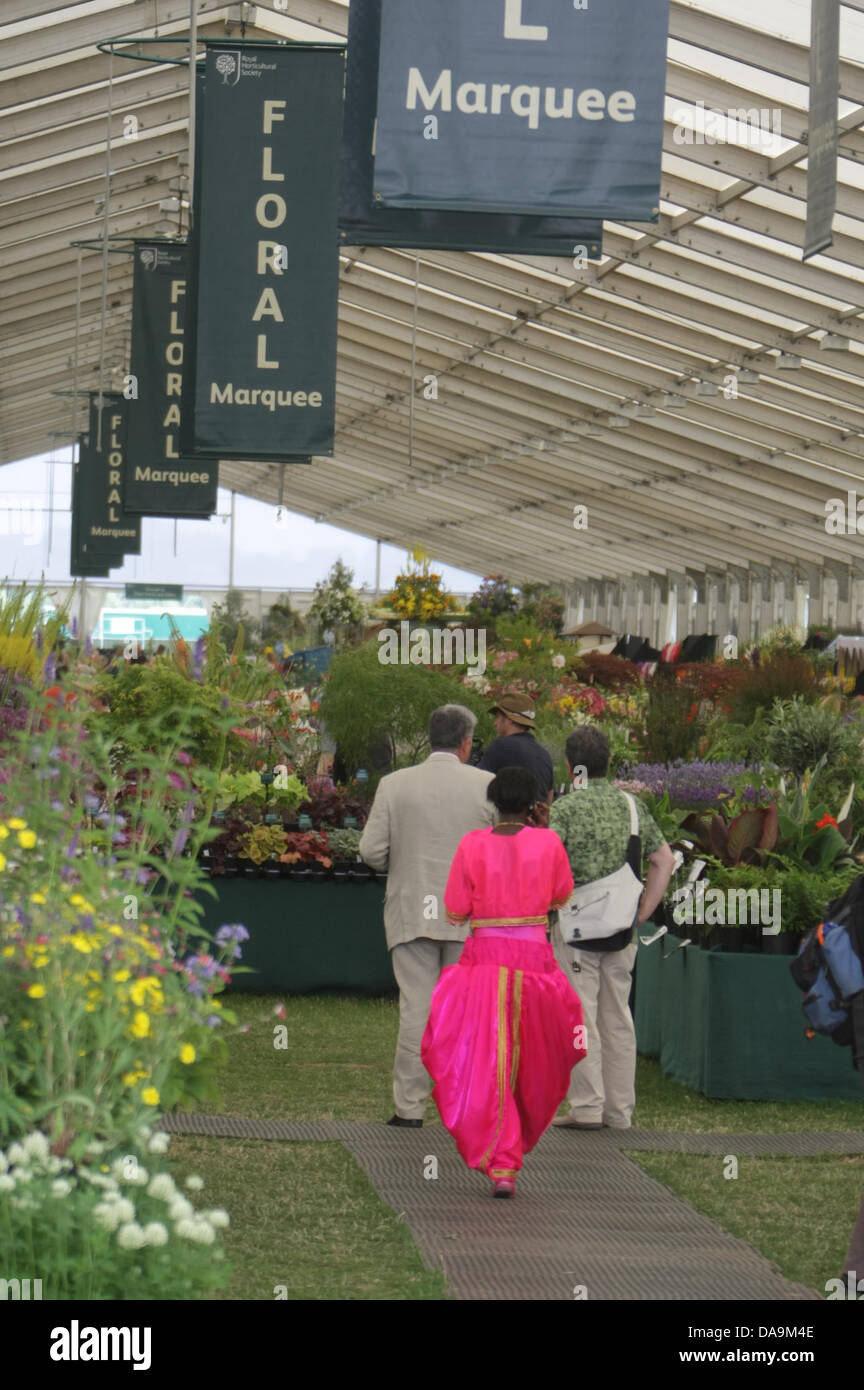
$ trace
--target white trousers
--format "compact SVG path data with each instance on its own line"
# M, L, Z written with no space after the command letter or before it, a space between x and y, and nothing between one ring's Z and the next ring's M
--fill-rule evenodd
M604 1123L613 1128L630 1128L635 1099L636 1041L633 1019L629 1006L632 973L637 953L636 943L618 952L596 952L574 949L564 944L558 924L551 937L557 960L581 1000L586 1030L587 1055L573 1070L567 1098L574 1117L586 1123ZM577 973L571 968L575 962L580 968Z
M396 1114L405 1119L423 1119L428 1098L432 1088L432 1081L422 1063L420 1053L422 1037L428 1020L432 994L443 967L458 963L464 942L419 938L392 948L391 955L394 974L400 993L400 1025L394 1066L393 1089Z

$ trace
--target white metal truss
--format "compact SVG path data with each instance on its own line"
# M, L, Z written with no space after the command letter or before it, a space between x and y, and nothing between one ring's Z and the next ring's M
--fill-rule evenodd
M556 258L348 248L341 253L336 456L285 471L284 503L293 510L394 544L423 543L438 559L464 568L567 583L797 566L807 574L829 562L864 574L859 536L825 536L825 502L864 485L864 0L845 0L841 44L839 177L834 247L803 264L809 72L807 45L773 33L756 6L747 26L712 13L718 4L672 2L659 223L605 225L603 261L580 268ZM180 37L188 32L189 0L91 0L59 6L43 0L4 0L0 13L0 463L40 454L83 426L83 405L71 397L76 311L79 316L77 385L82 392L99 386L104 208L109 60L95 45L111 37ZM187 70L114 59L108 231L114 238L152 235L181 173L187 146ZM287 0L287 9L199 0L198 37L250 36L339 38L347 32L347 5L339 0ZM700 104L723 111L766 110L777 133L757 144L729 126L726 143L683 143L682 120ZM105 386L116 385L126 366L132 279L129 257L110 257ZM256 463L221 463L221 485L273 503L279 502L280 468ZM589 532L574 534L573 507L588 506ZM137 122L136 139L123 138L128 116Z

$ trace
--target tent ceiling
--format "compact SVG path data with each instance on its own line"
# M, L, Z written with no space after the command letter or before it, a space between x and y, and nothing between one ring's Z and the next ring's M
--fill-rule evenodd
M222 463L221 485L294 510L396 544L423 542L438 559L469 569L562 581L762 567L822 567L826 560L824 502L860 485L864 462L864 0L846 3L842 32L840 165L834 247L806 264L800 258L806 209L807 46L718 16L704 5L672 2L660 223L605 226L603 261L581 269L557 259L347 248L342 252L336 455L307 467ZM78 389L89 390L117 385L127 364L131 282L129 257L109 256L106 323L102 333L102 252L69 246L102 234L109 76L113 78L109 233L116 238L153 234L187 146L187 70L105 57L94 45L112 36L181 36L188 32L189 0L92 0L60 7L43 0L3 0L0 32L0 463L65 446L84 420L73 398L79 253ZM248 37L337 38L347 30L347 5L337 0L287 0L287 10L199 0L199 35L237 37L242 19ZM679 144L681 112L700 102L711 108L780 110L782 137L770 143ZM859 540L831 536L829 561L859 567ZM732 400L722 394L732 367L761 374ZM572 529L574 505L588 506L588 532ZM824 350L819 342L827 332L849 340L848 349ZM137 139L123 139L123 116L137 116ZM423 397L424 378L437 377L437 400ZM782 353L802 359L798 371L778 365ZM629 426L609 425L609 411L627 417ZM416 317L413 406L410 370Z

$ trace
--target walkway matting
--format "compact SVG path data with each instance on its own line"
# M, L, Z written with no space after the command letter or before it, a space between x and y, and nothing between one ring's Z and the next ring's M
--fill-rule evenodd
M695 1134L634 1130L571 1131L551 1128L527 1158L514 1201L493 1201L489 1179L465 1167L448 1132L439 1123L412 1130L358 1122L284 1122L228 1116L170 1114L162 1117L161 1127L171 1132L226 1137L343 1143L365 1172L378 1195L404 1219L428 1265L442 1269L458 1299L470 1301L593 1300L818 1301L817 1292L786 1280L770 1262L664 1187L625 1155L628 1148L718 1155L717 1183L724 1183L722 1159L726 1156L864 1154L864 1135L852 1132L813 1134Z

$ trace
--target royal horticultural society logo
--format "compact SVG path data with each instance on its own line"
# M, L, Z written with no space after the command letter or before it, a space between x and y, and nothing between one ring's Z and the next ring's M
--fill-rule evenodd
M222 76L222 84L232 86L238 83L240 75L240 59L239 50L230 52L221 52L216 59L216 69Z
M163 251L157 247L148 246L140 249L139 254L139 259L141 264L145 270L154 271L161 264L165 264L169 259Z

